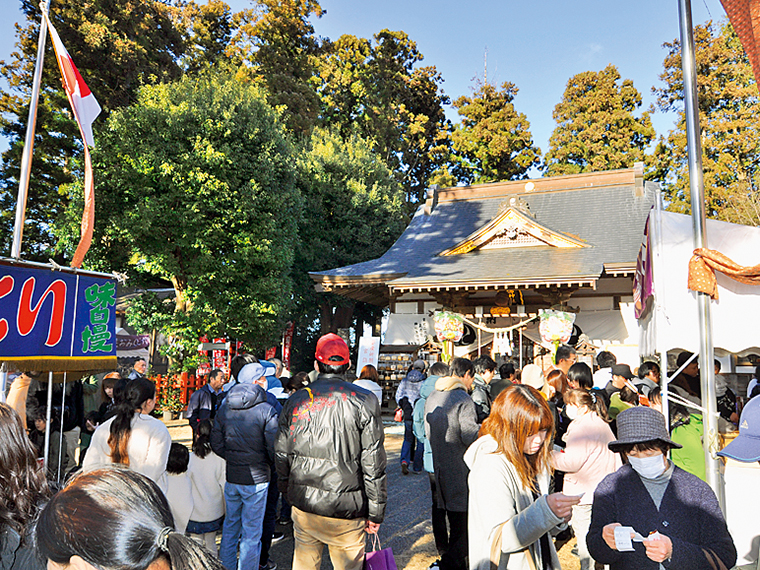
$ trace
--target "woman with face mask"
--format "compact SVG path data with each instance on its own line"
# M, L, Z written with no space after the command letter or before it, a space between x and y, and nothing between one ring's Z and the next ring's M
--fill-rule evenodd
M566 445L564 452L555 447L551 457L553 468L565 472L563 493L570 495L581 495L580 504L573 506L571 523L577 540L581 570L593 570L594 562L588 551L585 538L589 528L594 490L602 479L619 468L621 464L619 456L607 447L615 438L609 426L603 398L583 389L575 389L565 392L565 413L571 421L563 438Z
M587 538L589 552L596 561L610 566L611 570L656 570L666 568L670 570L709 570L723 566L730 568L734 566L737 554L715 494L705 482L676 466L667 459L668 450L682 447L670 439L663 414L651 408L640 406L622 411L617 418L618 438L607 446L613 451L620 452L626 464L601 482L594 493L591 524ZM626 526L624 531L614 529Z
M525 385L512 385L504 389L492 404L491 413L481 426L479 439L468 448L464 458L469 468L468 532L469 570L519 570L528 569L557 570L561 568L550 533L564 529L579 498L548 492L551 468L549 460L553 440L554 418L544 397L535 389Z

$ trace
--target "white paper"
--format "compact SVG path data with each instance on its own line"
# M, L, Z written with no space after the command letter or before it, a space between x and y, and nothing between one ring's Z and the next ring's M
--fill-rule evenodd
M635 532L632 527L623 526L619 526L614 528L615 545L617 550L623 552L630 551L634 551L632 544L632 536Z

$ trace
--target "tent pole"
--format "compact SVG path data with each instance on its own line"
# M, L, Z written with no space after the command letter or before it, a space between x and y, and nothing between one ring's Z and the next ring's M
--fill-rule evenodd
M43 68L47 28L43 17L40 21L40 28L38 42L37 54L30 105L19 179L19 186L12 246L11 257L19 259L21 252L21 246L29 186L38 104ZM49 5L52 0L41 4L42 9L46 14L49 9Z
M684 82L684 93L691 203L695 248L707 247L706 224L704 205L704 185L702 165L702 152L697 87L696 66L691 7L691 0L679 0L679 18L682 55L682 67ZM718 459L715 454L718 450L717 405L714 376L711 311L709 295L697 292L700 338L699 362L702 398L702 403L706 412L703 418L704 430L703 440L707 482L715 493L721 506L725 511L725 497Z
M46 471L47 471L49 459L50 439L50 426L52 403L53 377L53 372L49 371L47 398L46 421L44 447L44 466Z
M5 362L0 363L0 403L6 403L6 397L7 375L7 367Z
M56 480L59 485L61 483L61 479L60 475L61 471L62 453L64 434L65 401L66 393L66 387L67 373L64 371L62 392L61 399L61 408L60 429L59 438L58 459L56 476Z
M655 201L654 216L649 220L655 223L650 226L651 238L650 242L653 277L653 284L655 292L655 302L652 308L652 313L651 317L655 334L655 352L659 354L660 360L660 376L662 400L662 409L668 429L670 432L669 409L669 383L668 372L667 347L662 345L661 335L657 334L660 317L659 306L661 299L661 294L658 290L658 284L662 278L658 278L660 263L659 256L663 250L662 237L662 200L661 191L658 189Z

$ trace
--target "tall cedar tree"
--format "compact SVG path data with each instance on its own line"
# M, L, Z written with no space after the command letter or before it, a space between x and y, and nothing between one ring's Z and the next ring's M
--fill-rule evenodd
M239 78L246 78L262 84L268 94L268 101L274 107L285 107L284 119L289 129L297 135L308 137L319 113L319 99L312 82L315 71L315 58L319 45L309 18L322 16L323 11L317 0L256 0L254 8L235 14L233 21L235 32L226 53L235 64L240 66Z
M146 78L169 79L179 76L180 70L176 62L183 49L182 37L172 23L169 7L159 0L88 1L53 3L50 18L84 78L105 112L95 123L95 136L110 112L135 101L137 89ZM81 175L81 144L79 132L62 89L60 75L51 44L48 39L42 80L22 253L25 258L45 260L54 256L55 242L51 229L66 208L66 197L60 192L61 186ZM36 1L22 0L21 7L26 17L24 25L17 25L17 49L8 61L0 62L0 74L9 86L0 95L0 133L9 140L9 149L3 153L0 169L0 253L9 254L20 173L20 166L29 108L41 15Z
M373 140L375 150L391 168L407 193L408 211L412 211L422 201L431 177L447 160L450 150L450 122L445 118L444 106L451 102L441 89L442 78L434 66L417 66L424 59L415 43L402 31L383 30L374 36L374 41L345 34L333 42L325 42L318 64L317 84L322 106L321 123L326 126L336 128L345 135L358 128L360 134Z
M760 224L760 105L757 86L749 61L731 25L727 23L716 28L711 22L697 27L694 32L696 56L700 123L702 139L706 214L710 217L722 220L753 225ZM678 111L679 118L675 128L658 145L654 156L655 176L661 181L671 210L686 213L691 211L685 119L683 108L683 87L680 43L675 40L664 45L668 52L664 62L664 70L660 77L665 85L655 89L658 109L667 112Z
M529 169L540 162L540 149L535 146L530 130L530 124L525 114L516 112L513 101L518 89L513 83L505 82L500 89L487 83L480 84L472 97L461 96L453 104L462 118L452 134L452 144L454 165L452 171L459 180L468 184L525 178Z
M635 88L632 81L627 79L620 82L621 76L616 67L611 64L599 72L588 71L576 75L569 80L561 102L554 108L553 116L557 125L550 138L549 150L544 158L544 169L549 176L626 168L645 158L645 151L655 135L649 111L643 112L639 118L633 114L642 104L641 95Z
M208 72L171 83L142 87L135 105L111 113L93 156L102 189L96 204L96 234L86 260L87 267L122 269L131 274L145 274L173 283L177 298L174 319L166 323L168 334L182 328L186 339L197 339L199 333L245 340L250 347L263 348L275 340L290 309L292 285L291 276L301 204L295 178L294 155L281 126L263 94L255 87L226 76ZM72 207L71 226L74 234L82 187L77 185Z

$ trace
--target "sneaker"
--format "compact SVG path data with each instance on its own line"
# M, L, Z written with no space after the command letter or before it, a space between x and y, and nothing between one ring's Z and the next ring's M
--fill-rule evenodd
M437 559L429 566L429 570L438 570L440 567L441 559Z
M275 570L277 569L277 565L273 560L269 559L265 565L259 565L259 570Z
M414 475L420 475L422 472L422 470L416 471L418 470L415 470L411 472Z
M282 517L276 520L277 523L283 526L286 526L292 524L292 519L287 517Z
M407 463L402 463L401 466L402 474L404 475L408 475L409 473L409 471Z
M284 533L280 531L275 531L272 537L271 544L275 544L279 542L284 539Z

